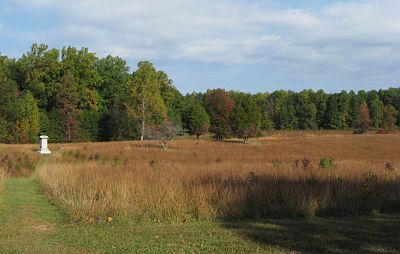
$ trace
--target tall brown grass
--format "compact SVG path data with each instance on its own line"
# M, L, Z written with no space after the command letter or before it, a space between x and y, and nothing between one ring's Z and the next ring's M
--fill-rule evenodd
M35 170L40 158L39 154L36 151L38 147L37 145L8 145L0 144L0 171L5 175L11 177L30 177Z
M108 217L162 220L174 220L195 219L208 220L219 219L270 218L300 216L347 215L368 214L375 210L382 212L400 211L400 174L396 167L400 162L400 135L369 135L357 136L345 133L295 133L274 134L254 141L249 145L232 142L201 141L198 145L195 140L181 140L172 142L168 151L161 151L156 143L148 142L93 143L62 145L53 145L51 158L40 163L37 174L45 192L63 207L72 221L102 220ZM320 158L334 158L334 168L319 168ZM388 161L392 167L388 168Z

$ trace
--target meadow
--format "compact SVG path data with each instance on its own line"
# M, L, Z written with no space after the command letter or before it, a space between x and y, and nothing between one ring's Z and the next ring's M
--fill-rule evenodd
M244 144L237 140L218 142L205 138L199 141L189 138L172 141L164 152L154 141L137 142L51 144L52 156L41 156L34 152L38 145L0 145L2 174L11 177L27 177L40 184L40 190L51 203L65 214L65 223L88 227L111 224L132 225L187 225L193 227L218 224L217 228L239 233L244 238L253 242L242 252L252 252L261 246L261 252L290 251L321 252L321 246L301 247L298 243L305 240L300 231L311 234L318 227L312 223L325 224L317 234L328 234L337 225L355 224L361 230L372 232L371 227L365 228L359 220L369 220L370 216L389 216L391 220L386 226L398 223L398 217L390 217L400 213L400 134L376 134L354 135L349 132L325 131L321 132L270 132L264 137L252 140L250 144ZM395 243L399 235L398 230L391 231L386 228L390 235L375 235L370 239L383 239L376 248L383 248L383 253L400 250L400 246ZM265 241L301 237L297 243L271 242L277 249L266 251ZM359 243L366 244L363 239L353 240L353 252L361 251ZM288 233L299 232L299 236L279 234L279 227L289 228ZM321 244L332 244L328 237ZM346 250L350 246L332 246ZM275 234L271 233L268 227L272 227ZM379 225L379 231L386 227Z

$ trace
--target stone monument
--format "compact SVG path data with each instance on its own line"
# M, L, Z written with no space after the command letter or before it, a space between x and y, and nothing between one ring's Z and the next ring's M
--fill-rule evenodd
M40 154L51 154L51 152L48 148L48 138L50 137L43 135L41 136L40 137L41 141L40 146Z

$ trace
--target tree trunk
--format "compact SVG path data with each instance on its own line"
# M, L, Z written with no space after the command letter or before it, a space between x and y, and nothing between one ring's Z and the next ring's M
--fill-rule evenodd
M144 133L145 123L144 119L142 119L142 123L141 132L140 141L143 141L144 139Z

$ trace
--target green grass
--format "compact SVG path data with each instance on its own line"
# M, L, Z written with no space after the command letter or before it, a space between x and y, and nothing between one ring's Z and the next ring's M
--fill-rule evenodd
M62 211L48 201L42 194L36 181L32 179L8 179L1 194L0 217L0 253L183 253L333 253L400 253L400 215L378 215L371 217L349 218L340 219L336 218L319 218L291 220L271 220L260 222L193 222L173 224L167 223L143 222L139 223L129 222L115 222L111 224L98 222L91 225L87 224L68 224Z

